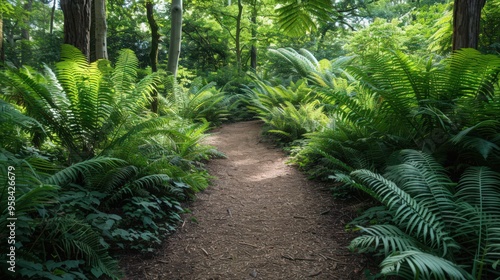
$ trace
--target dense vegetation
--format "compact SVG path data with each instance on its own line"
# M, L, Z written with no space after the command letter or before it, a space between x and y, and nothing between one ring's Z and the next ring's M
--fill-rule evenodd
M264 133L290 150L292 162L314 178L331 182L332 192L337 197L371 196L378 205L368 209L346 228L361 233L350 245L352 250L377 256L381 269L376 276L398 275L405 279L497 279L500 275L500 85L500 1L488 0L483 8L478 47L452 51L452 3L448 1L233 1L189 1L185 2L181 59L175 75L166 67L167 47L160 45L154 65L151 35L146 22L152 18L145 7L156 4L154 11L162 42L168 42L170 4L160 1L109 0L107 6L108 58L99 59L63 42L63 14L54 1L8 1L0 3L2 66L0 73L0 228L7 229L12 217L16 217L15 246L16 271L8 275L20 279L118 279L124 275L115 259L128 250L151 253L176 226L183 210L181 203L207 187L211 177L203 167L205 160L223 155L201 142L210 128L225 121L259 118L265 123ZM2 273L9 271L9 232L2 229L0 267Z

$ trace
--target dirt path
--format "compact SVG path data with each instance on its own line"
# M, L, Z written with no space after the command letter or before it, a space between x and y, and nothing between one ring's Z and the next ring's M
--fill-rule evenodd
M197 195L197 199L189 207L192 213L184 215L185 223L169 240L162 251L155 259L142 261L128 274L128 279L222 279L361 279L365 261L357 255L350 253L346 248L352 236L344 232L343 228L353 215L351 206L334 203L327 191L322 186L307 180L304 175L292 167L285 164L286 158L282 151L267 143L262 142L260 136L260 123L255 121L224 125L207 140L227 155L228 159L217 159L210 162L207 169L217 178L209 189Z

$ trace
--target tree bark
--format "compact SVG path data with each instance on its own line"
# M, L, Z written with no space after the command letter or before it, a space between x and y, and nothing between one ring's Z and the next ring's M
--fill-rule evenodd
M177 78L178 63L180 55L181 49L182 25L182 0L172 0L171 15L171 30L170 43L168 55L167 71L173 74L174 78Z
M486 0L454 0L453 17L453 38L452 47L454 51L462 48L477 48L479 39L480 27L481 11L485 4Z
M94 0L95 29L95 60L102 59L108 59L107 46L107 34L106 11L106 0Z
M21 35L23 40L30 40L29 24L29 13L31 12L32 8L33 0L28 0L24 3L23 8L25 12L26 13L24 19L23 17L23 22L24 24L21 30Z
M159 45L160 35L158 31L159 27L154 17L154 4L148 0L146 3L147 17L149 25L150 25L152 40L151 44L150 61L152 72L158 72L158 59ZM158 92L155 90L153 90L152 95L151 110L156 113L158 112Z
M0 12L0 63L3 63L5 60L5 55L3 45L3 40L4 42L3 35L3 18ZM1 64L0 66L1 68Z
M23 12L21 31L21 41L19 41L20 51L20 65L24 65L28 63L33 60L32 51L30 44L30 14L32 10L33 0L25 0L23 6L24 14Z
M54 21L55 15L56 3L58 2L55 0L53 0L53 4L51 12L50 22L50 26L49 33L52 34L53 34Z
M235 41L236 55L236 59L238 75L241 73L242 64L241 61L241 49L240 45L241 35L241 21L242 17L243 7L241 0L238 0L238 14L236 20L236 28Z
M252 27L251 31L252 39L251 54L250 52L251 60L251 68L255 71L256 71L257 63L257 49L256 45L257 39L257 0L253 0L253 7L251 19Z
M91 0L61 0L60 5L64 15L64 43L73 45L81 51L89 60L90 56L90 40L91 6Z

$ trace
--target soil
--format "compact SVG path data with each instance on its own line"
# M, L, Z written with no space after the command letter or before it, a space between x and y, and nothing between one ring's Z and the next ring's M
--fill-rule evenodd
M122 266L126 269L127 279L205 279L329 279L363 279L365 269L372 264L361 255L349 251L347 247L354 235L345 231L344 226L356 216L356 210L363 202L334 201L326 185L308 180L305 175L292 166L286 164L287 156L278 148L264 141L260 134L261 124L258 120L225 125L214 132L206 141L227 155L227 159L214 159L207 164L207 168L215 178L208 189L198 194L195 200L187 206L191 212L183 215L184 221L154 258L142 259L140 255L130 256L122 261Z

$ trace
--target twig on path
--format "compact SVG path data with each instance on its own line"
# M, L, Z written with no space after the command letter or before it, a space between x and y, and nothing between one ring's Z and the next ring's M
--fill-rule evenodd
M243 242L239 242L239 244L244 245L250 246L255 248L259 248L259 246Z
M320 253L318 255L322 257L326 260L335 260L333 258L326 256Z
M332 258L333 257L326 256L320 253L318 255L322 257L326 260L330 260L338 262L342 262L340 260Z
M203 248L200 248L204 253L206 256L209 256L208 252Z
M328 210L321 212L320 215L324 215L328 214L331 210L332 209L328 209Z
M282 255L282 258L294 261L296 260L292 257L286 255Z
M316 259L306 258L296 258L286 255L282 255L282 259L283 258L294 261L317 261Z
M322 273L321 269L320 271L313 273L310 274L306 277L314 277L320 275Z
M309 219L307 217L303 216L293 216L293 218L300 219Z
M233 217L230 209L228 207L227 211L230 217L232 218Z

